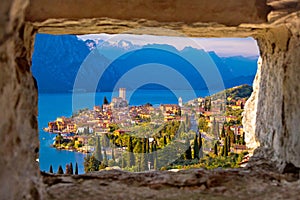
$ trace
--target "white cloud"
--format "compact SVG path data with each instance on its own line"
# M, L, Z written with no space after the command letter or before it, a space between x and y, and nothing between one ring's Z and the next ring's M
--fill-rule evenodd
M77 37L83 40L91 39L96 40L102 39L103 40L107 40L110 42L117 42L121 40L126 40L131 42L136 45L143 45L156 43L157 44L166 44L171 45L180 50L184 49L186 47L190 46L194 48L203 49L207 51L214 51L220 56L234 56L238 55L247 56L258 56L259 52L256 41L252 38L198 38L176 37L163 36L143 35L119 34L114 35L104 34L91 34L87 35L81 35Z

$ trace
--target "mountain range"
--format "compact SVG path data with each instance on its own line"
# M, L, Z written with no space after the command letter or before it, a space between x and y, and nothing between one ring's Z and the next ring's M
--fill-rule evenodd
M145 79L154 75L156 82L141 86L145 89L159 89L166 88L161 86L159 81L163 82L167 79L170 87L177 89L187 89L183 83L169 72L173 71L181 76L196 90L204 90L209 87L215 87L219 84L218 77L220 77L226 89L228 88L243 84L252 84L257 68L257 57L246 57L240 56L224 57L220 57L214 52L206 52L202 49L198 49L189 47L179 50L172 46L167 44L149 44L141 46L133 44L129 41L121 40L115 42L99 40L87 40L83 41L74 35L59 35L37 34L35 38L34 50L32 60L32 72L38 84L38 91L44 93L53 93L70 92L76 90L87 92L102 91L112 91L118 82L136 69L142 69L143 66L151 66L159 71L153 70L153 74L147 71L143 72L126 80L122 86L130 89L132 85L137 83L136 79ZM170 69L166 74L165 69Z

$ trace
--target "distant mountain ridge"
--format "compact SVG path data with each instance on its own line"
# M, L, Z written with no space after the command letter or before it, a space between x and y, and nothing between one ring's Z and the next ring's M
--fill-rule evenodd
M58 35L36 34L34 50L32 61L32 72L38 83L39 92L48 93L72 92L76 76L82 79L82 88L76 88L88 92L93 86L89 85L99 79L96 75L100 73L105 67L109 66L104 72L95 91L111 91L120 78L135 66L150 63L160 63L171 67L187 78L194 89L208 89L202 76L189 65L183 58L189 57L195 59L205 68L208 64L200 59L208 54L215 64L224 82L225 88L228 88L243 84L252 84L256 71L256 58L246 58L241 56L227 57L220 57L214 52L206 52L203 50L190 47L185 47L183 50L179 51L173 46L165 44L150 44L142 46L134 45L130 41L122 40L113 43L101 40L88 40L84 41L79 39L73 35ZM156 85L146 87L149 89L158 89L160 88ZM79 68L85 65L88 66L83 69L78 74ZM162 74L163 79L166 74ZM174 79L174 88L176 82Z

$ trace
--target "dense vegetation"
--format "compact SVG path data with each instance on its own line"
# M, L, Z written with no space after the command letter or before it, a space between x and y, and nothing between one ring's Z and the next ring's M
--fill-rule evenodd
M247 84L235 87L228 89L225 90L226 95L227 97L231 97L236 99L241 98L249 98L251 94L253 91L253 90L252 86L246 85Z

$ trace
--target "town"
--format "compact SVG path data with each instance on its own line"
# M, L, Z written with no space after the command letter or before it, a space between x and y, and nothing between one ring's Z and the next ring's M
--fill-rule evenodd
M44 131L56 134L53 145L57 149L81 152L87 154L86 158L85 171L93 171L110 167L117 167L131 171L139 171L178 168L203 167L209 168L220 167L238 167L247 161L245 139L245 134L241 123L244 106L252 91L252 87L247 85L241 85L207 97L200 97L183 103L182 98L178 97L178 104L165 104L155 107L148 103L144 105L130 106L126 99L126 88L119 88L119 97L114 97L110 104L105 96L101 106L95 106L91 109L83 109L69 117L59 117L54 121L49 122ZM172 143L177 144L173 147L180 158L165 163L160 160L166 160L164 155L158 151L167 147L172 148ZM236 162L230 163L224 158L233 156ZM99 161L96 168L87 163ZM142 153L151 154L147 157L136 155ZM178 147L183 144L182 152ZM218 160L216 164L210 160ZM126 155L130 152L134 155Z

